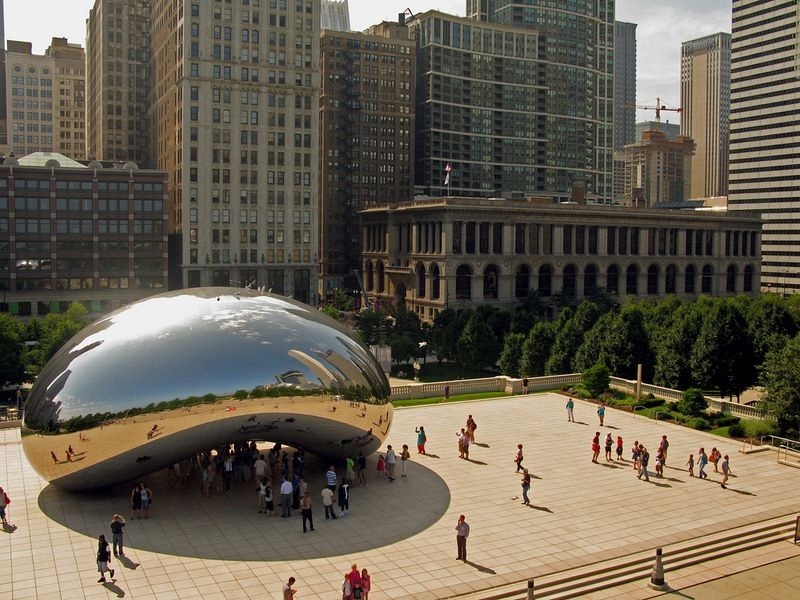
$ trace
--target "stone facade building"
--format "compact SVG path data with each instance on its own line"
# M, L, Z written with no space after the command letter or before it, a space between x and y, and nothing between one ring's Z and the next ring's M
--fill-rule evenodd
M512 310L533 291L545 300L559 294L567 301L579 301L596 289L615 297L660 298L670 295L693 297L700 295L755 295L759 292L761 217L751 213L736 213L640 209L598 205L554 204L548 199L520 201L446 197L423 199L363 209L363 288L374 304L401 303L429 322L444 308L463 309L485 304Z

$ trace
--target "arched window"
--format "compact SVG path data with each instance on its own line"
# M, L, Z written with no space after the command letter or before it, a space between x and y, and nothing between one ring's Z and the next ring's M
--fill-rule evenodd
M470 267L466 265L460 265L456 272L456 299L471 299L471 282L472 272Z
M515 279L515 297L520 298L527 297L530 287L530 268L526 265L522 265L517 268Z
M636 265L629 265L626 271L626 294L633 295L638 294L638 269Z
M543 265L539 268L538 277L538 294L544 297L548 297L552 295L552 267L548 265Z
M658 291L659 269L657 265L649 265L647 273L647 295L657 295Z
M713 274L713 270L712 266L707 264L703 267L702 271L701 280L701 293L712 293Z
M433 299L439 299L440 295L440 287L441 283L440 278L440 270L438 264L434 263L431 268L431 284L432 282L431 297Z
M483 297L489 299L494 299L498 298L498 268L494 265L490 265L485 268L483 275Z
M598 271L596 265L587 265L584 270L584 295L595 292L597 288Z
M421 263L417 265L417 297L422 298L426 297L426 270L424 265Z
M606 275L606 290L608 294L613 295L619 295L619 269L617 265L612 265L608 267Z
M743 292L752 292L753 286L753 266L749 264L744 267L743 276Z
M729 293L735 293L736 291L737 269L735 265L729 265L726 272L726 291Z
M693 264L686 267L685 278L685 293L690 294L694 294L696 290L696 269Z
M577 280L576 267L573 265L567 265L563 271L563 281L562 290L564 295L572 297L576 296L576 278Z
M674 264L671 264L666 267L665 276L665 294L676 294L677 268Z
M382 294L385 290L384 271L384 266L382 260L377 262L376 274L377 282L376 281L377 292Z
M374 277L373 266L372 261L366 261L365 268L365 291L372 291L374 288Z

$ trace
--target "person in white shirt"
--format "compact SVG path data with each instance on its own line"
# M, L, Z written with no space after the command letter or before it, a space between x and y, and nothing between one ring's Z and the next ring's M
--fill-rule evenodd
M386 454L386 472L387 476L390 481L395 481L395 468L397 460L395 453L391 445L388 444Z
M293 491L293 487L291 482L285 479L284 479L280 486L282 517L291 517L291 508Z

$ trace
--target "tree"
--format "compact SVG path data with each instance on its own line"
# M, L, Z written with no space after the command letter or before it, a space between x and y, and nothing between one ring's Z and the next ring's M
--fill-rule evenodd
M616 318L616 314L612 312L608 312L600 317L594 325L584 336L583 342L575 354L574 365L577 370L583 372L599 362L608 366L601 358L602 348L605 342L612 333L612 329Z
M690 361L693 345L698 336L703 321L704 303L693 302L685 305L674 313L672 321L669 326L664 329L658 337L661 341L656 346L654 381L657 385L678 389L685 389L691 386L693 382Z
M596 364L582 373L582 383L592 396L596 398L609 389L610 381L610 377L609 370L602 364Z
M722 397L737 395L737 400L741 392L754 384L756 373L753 361L753 349L752 342L747 332L747 324L740 310L732 303L717 301L705 317L691 354L691 368L694 381L703 389L718 389Z
M678 403L678 410L682 413L694 417L699 417L703 415L708 405L702 391L698 388L689 388L682 393L680 401Z
M457 360L460 365L478 368L487 368L494 367L498 357L487 352L487 348L494 348L497 343L493 332L480 313L474 311L457 342L458 355Z
M525 374L521 371L522 362L523 348L526 336L519 333L510 333L504 337L504 344L499 361L499 366L502 373L510 377L520 377Z
M431 339L437 356L440 360L455 361L457 357L457 346L458 340L472 312L473 311L466 311L459 313L452 309L445 309L438 314L434 320L431 332Z
M417 358L419 351L419 344L422 339L422 332L420 320L417 314L409 311L402 307L397 312L393 326L387 338L387 343L391 346L393 359L397 362L408 362L413 358Z
M778 350L798 333L798 325L794 315L790 312L789 305L785 299L779 296L771 294L764 294L752 300L747 307L745 314L748 332L752 340L754 353L753 360L755 365L761 365L769 351Z
M572 362L575 355L583 340L583 334L584 330L576 319L573 318L568 321L558 330L553 343L550 354L545 365L545 374L558 374L569 373L573 371L573 366Z
M545 374L545 366L555 339L556 331L556 327L555 323L549 322L538 322L531 330L523 344L521 370L523 375L532 376L540 376Z
M771 351L767 354L762 375L762 379L765 389L759 407L764 415L775 419L781 434L796 439L800 431L800 335L792 339L782 348Z
M24 334L24 325L6 313L0 313L0 385L9 384L18 384L23 382L25 378L25 370L22 359L23 353L22 335Z

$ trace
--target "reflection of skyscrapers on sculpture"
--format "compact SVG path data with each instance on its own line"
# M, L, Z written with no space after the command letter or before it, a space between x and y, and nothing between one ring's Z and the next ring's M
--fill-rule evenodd
M275 441L305 448L313 453L340 457L376 451L386 436L391 419L388 384L375 359L334 321L305 304L255 291L224 288L203 288L162 294L136 303L96 321L68 342L45 366L27 401L22 441L29 460L43 477L62 488L85 489L122 482L167 466L204 449L244 440ZM78 450L80 461L55 463L49 455L71 445Z

